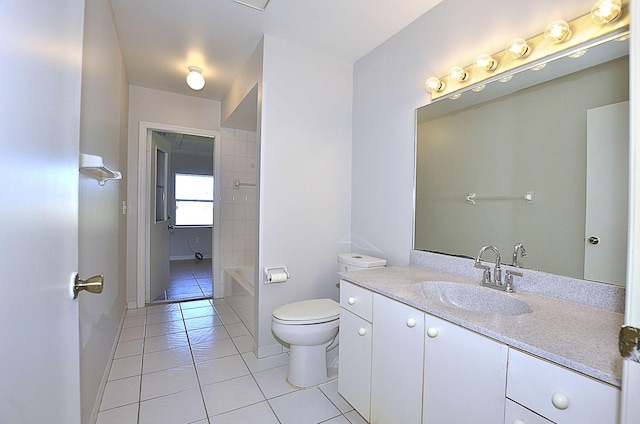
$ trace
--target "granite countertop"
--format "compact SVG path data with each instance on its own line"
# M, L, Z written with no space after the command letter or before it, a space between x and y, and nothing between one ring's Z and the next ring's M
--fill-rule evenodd
M479 286L479 282L466 277L440 272L420 266L409 265L340 273L342 278L355 284L471 330L513 347L563 366L617 387L621 386L622 359L618 351L618 333L623 322L624 314L525 291L507 295L528 303L533 311L516 316L472 312L424 297L416 287L416 283L444 281ZM518 289L518 279L513 283Z

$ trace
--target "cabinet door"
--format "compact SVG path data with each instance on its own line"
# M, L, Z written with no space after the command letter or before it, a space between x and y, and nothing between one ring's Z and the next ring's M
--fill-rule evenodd
M507 346L427 314L426 319L426 329L424 379L423 424L503 423L504 419L506 376L508 350Z
M373 323L375 330L373 339L372 360L371 407L371 424L403 423L412 424L421 422L422 400L422 376L424 349L424 313L416 309L379 295L373 295Z
M371 363L372 331L371 323L341 308L340 319L340 335L339 354L340 360L338 386L339 393L368 421L370 414Z

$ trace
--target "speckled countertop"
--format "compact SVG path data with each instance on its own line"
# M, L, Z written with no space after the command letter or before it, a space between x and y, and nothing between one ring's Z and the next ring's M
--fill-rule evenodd
M418 288L417 283L444 281L479 286L478 281L462 276L429 268L423 263L419 265L413 265L340 273L341 277L355 284L406 304L506 344L618 387L621 383L622 359L618 352L618 332L623 322L622 313L520 290L513 294L497 293L524 301L531 307L531 312L515 316L472 312L423 296ZM481 275L481 270L475 269L475 273ZM514 285L518 288L517 276Z

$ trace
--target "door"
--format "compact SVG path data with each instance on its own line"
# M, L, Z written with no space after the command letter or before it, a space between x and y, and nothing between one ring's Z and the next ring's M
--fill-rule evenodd
M169 286L170 260L170 243L171 217L169 213L169 189L170 179L171 145L159 135L154 132L151 135L151 176L149 180L151 185L150 196L150 232L149 285L146 302L149 303L163 296Z
M2 154L0 158L0 187L2 230L0 238L0 281L2 286L0 332L3 345L0 366L0 423L24 424L33 423L80 424L78 303L72 298L71 281L77 269L79 130L84 0L65 0L33 3L20 0L1 1L0 14L0 125L2 129Z
M587 174L584 278L589 280L615 283L624 286L626 282L626 263L628 219L628 183L629 175L627 166L619 166L629 162L629 102L623 102L587 110Z

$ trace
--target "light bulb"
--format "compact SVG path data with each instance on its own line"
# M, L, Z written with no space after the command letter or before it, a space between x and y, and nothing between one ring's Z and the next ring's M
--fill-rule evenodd
M194 90L200 90L204 87L205 83L204 77L202 75L203 69L193 66L189 66L188 69L190 71L186 78L186 81L189 87Z
M445 86L445 83L436 77L431 77L426 80L425 85L425 89L428 93L439 92L443 90Z
M592 20L596 23L605 24L616 21L620 17L622 13L622 5L620 0L599 0L594 6L591 11L591 16Z
M564 21L560 20L553 22L546 27L544 34L544 39L553 44L561 43L569 40L572 36L572 32L568 23Z
M491 71L497 68L497 61L487 54L480 54L475 58L474 63L474 67L487 71Z
M449 75L451 79L460 82L462 82L468 79L469 75L470 74L461 67L454 67L450 69Z
M515 38L509 42L505 49L507 56L513 59L521 58L527 56L531 50L529 46L525 40L521 38Z

